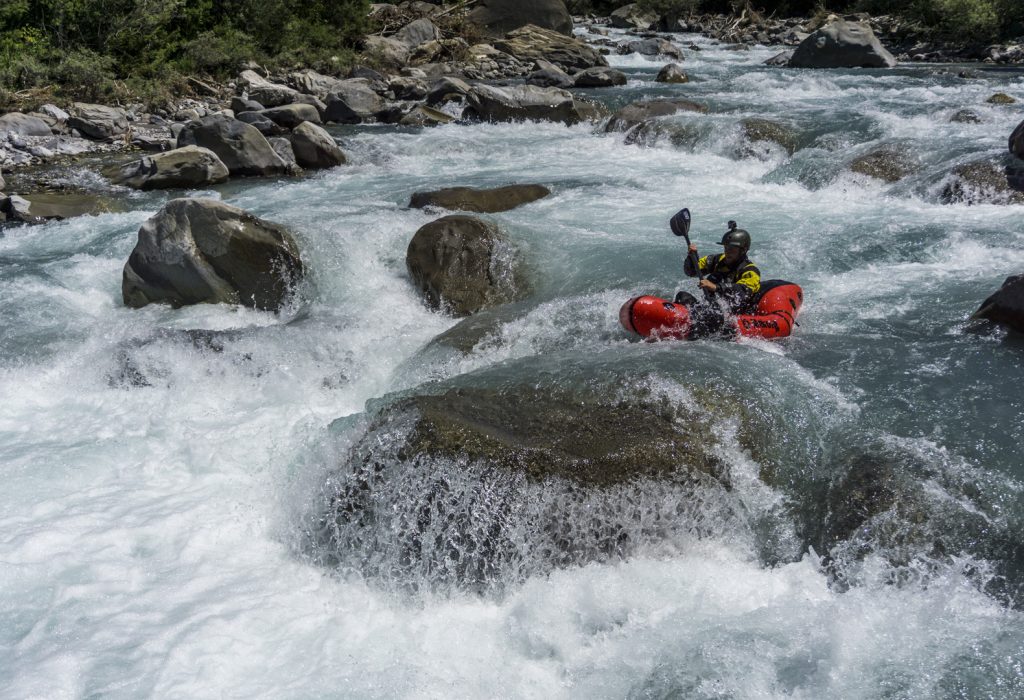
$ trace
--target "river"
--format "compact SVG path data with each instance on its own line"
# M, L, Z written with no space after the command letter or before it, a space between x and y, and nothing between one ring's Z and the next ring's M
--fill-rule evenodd
M281 316L225 306L124 308L120 274L141 225L170 195L109 190L125 211L6 231L0 241L0 696L14 698L262 697L413 698L1015 698L1024 696L1024 617L1021 612L1024 524L1024 341L1001 330L974 330L965 320L1009 275L1024 271L1022 206L941 204L945 172L976 157L1002 154L1022 111L984 102L995 91L1024 98L1024 72L980 66L903 65L891 70L794 71L761 66L773 50L730 51L707 39L679 36L704 50L687 52L688 85L654 83L661 61L610 55L629 83L586 93L615 107L643 98L682 96L708 104L711 114L678 116L682 137L626 145L622 134L545 123L452 125L422 130L375 126L335 128L352 164L297 180L240 180L192 195L217 197L292 229L311 273L295 306ZM547 568L530 557L495 586L469 590L412 573L414 586L373 575L311 541L310 529L345 447L362 434L366 403L430 384L495 385L510 378L525 382L584 383L610 393L639 385L681 402L695 386L731 386L773 422L779 452L775 485L764 484L753 458L721 427L735 482L729 504L695 504L668 536L640 542L628 555ZM530 261L532 295L510 310L491 314L489 331L466 353L430 343L457 322L422 305L405 272L405 250L413 233L437 214L405 208L413 191L456 185L482 186L545 183L553 196L491 217ZM692 209L694 242L709 253L732 218L753 235L751 255L764 274L801 283L806 299L795 335L781 342L640 342L619 328L618 307L636 293L670 294L695 284L682 276L683 244L668 231L668 218L683 205ZM865 459L881 460L904 488L895 504L828 552L817 551L802 532L821 510L821 488L836 484ZM851 158L884 144L913 155L915 173L892 185L847 170ZM764 145L744 156L740 119L768 118L793 127L799 150ZM395 507L416 496L413 484L395 484ZM963 107L976 111L979 124L949 121ZM639 495L654 503L667 496L651 483ZM81 171L68 177L101 190L106 186Z

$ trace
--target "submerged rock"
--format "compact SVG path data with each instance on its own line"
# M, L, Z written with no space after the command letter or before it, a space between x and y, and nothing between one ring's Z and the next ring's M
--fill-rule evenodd
M1006 326L1020 333L1024 333L1024 274L1007 277L1000 289L985 300L973 315L971 319L982 319Z
M954 123L981 123L981 118L974 110L966 109L961 109L956 112L950 117L950 121Z
M772 142L780 145L791 155L795 152L797 145L797 138L795 132L789 127L780 123L765 119L757 118L746 118L741 121L741 127L745 140L750 143L763 142Z
M489 189L482 189L467 187L454 187L433 191L417 192L412 195L409 206L413 208L423 208L429 206L482 213L491 213L505 211L548 196L551 192L548 188L538 184L512 185Z
M899 181L916 170L916 165L908 150L891 146L884 146L875 149L853 160L849 167L851 171L877 178L890 183Z
M707 106L687 100L675 99L664 99L660 100L649 100L632 103L615 112L604 128L604 132L627 131L641 123L654 118L669 116L682 111L704 113L708 111Z
M136 245L123 270L122 292L125 305L136 308L152 303L168 303L175 307L200 303L229 303L276 311L281 309L294 286L301 278L304 272L297 245L289 232L282 226L262 220L242 210L215 200L203 199L176 199L169 202L140 228Z
M351 567L386 584L493 588L563 567L628 556L640 546L688 533L697 535L744 526L729 489L728 463L719 455L719 440L712 416L737 420L741 434L750 420L741 402L702 393L683 406L635 389L624 399L542 381L507 384L500 388L460 387L435 396L411 396L378 408L362 438L344 453L325 490L326 509L315 538L320 560L333 567Z
M485 308L510 302L520 297L525 291L523 277L515 251L504 234L494 224L467 215L450 215L420 227L411 240L406 255L407 268L414 283L421 291L427 303L434 308L443 308L458 316L465 316Z
M1016 100L1012 97L1004 93L995 93L986 100L986 103L998 105L1006 105L1015 104Z
M0 212L7 223L38 224L53 220L62 220L78 216L103 213L110 210L108 201L94 195L79 193L35 193L22 196L12 195L6 197L0 196Z
M689 83L689 78L679 65L674 63L671 63L666 65L661 69L656 77L656 82L675 84Z
M881 44L868 25L837 20L819 29L803 40L795 50L787 65L797 68L875 68L892 67L896 65L896 60Z
M983 203L1002 204L1024 204L1024 192L1015 190L1011 185L1008 175L1010 169L986 159L971 162L956 167L948 177L948 181L940 195L941 201L946 204L961 203L970 205Z

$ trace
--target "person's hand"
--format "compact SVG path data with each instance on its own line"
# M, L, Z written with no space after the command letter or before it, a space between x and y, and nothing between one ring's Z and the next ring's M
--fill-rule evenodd
M688 249L688 253L693 254L697 254L697 246L694 244L690 244Z
M699 281L699 287L713 293L717 290L717 285L714 283L706 279L704 279Z

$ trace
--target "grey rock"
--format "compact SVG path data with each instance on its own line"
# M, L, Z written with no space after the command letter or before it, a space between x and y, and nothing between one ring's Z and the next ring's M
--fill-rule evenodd
M268 137L282 134L287 132L287 129L275 123L265 116L262 112L242 112L237 115L236 119L253 126L261 132L264 136Z
M344 164L347 160L345 154L326 130L315 124L307 121L295 128L291 135L291 143L295 156L295 160L301 168L312 169L329 168Z
M1016 99L1002 92L994 94L987 99L986 103L998 105L1008 105L1016 103Z
M1000 204L1024 204L1024 192L1018 191L1011 187L1006 169L987 159L982 159L957 166L947 177L947 181L940 195L940 200L944 203L961 203L970 205L983 203Z
M465 82L457 78L449 77L442 77L431 84L425 98L428 105L435 106L444 103L453 99L461 99L466 97L470 91L470 86Z
M505 236L494 224L467 215L450 215L425 225L416 232L409 244L406 260L410 276L428 304L434 308L441 308L457 316L469 315L482 309L513 301L525 291L515 252Z
M492 213L506 211L547 196L551 193L548 188L538 184L514 185L489 189L480 189L468 187L456 187L424 192L417 192L412 195L409 206L413 208L438 207L447 209L485 213Z
M245 70L240 75L239 82L246 90L250 98L269 108L289 104L295 101L298 91L290 87L272 82L261 76L252 70Z
M524 80L526 84L542 87L546 87L567 88L574 87L575 83L573 78L556 66L552 64L546 64L551 67L537 70L525 76Z
M268 137L268 141L275 152L296 174L300 169L295 157L295 153L290 140L287 138L279 136Z
M95 195L74 193L61 193L38 193L23 196L11 195L5 199L0 199L0 213L4 214L8 222L36 224L51 220L62 220L78 216L101 213L108 210L107 202Z
M779 143L791 155L796 149L797 141L795 132L788 126L769 120L758 118L746 118L741 121L741 127L745 140L750 143L765 142Z
M894 67L897 61L881 44L868 25L836 20L819 29L809 36L798 46L789 62L789 67L802 68L853 68L857 67L872 68Z
M556 31L546 29L530 24L510 32L502 39L493 43L495 48L514 57L526 65L542 60L548 61L568 72L573 72L595 66L608 66L607 60L597 50L581 41L564 35Z
M629 41L618 48L617 52L622 55L636 53L647 56L653 56L664 55L679 61L684 61L684 56L681 50L669 41L658 38L649 38L649 39Z
M613 11L610 16L611 26L618 28L646 31L657 27L660 17L655 13L643 10L638 4L634 3L622 6Z
M260 114L282 127L289 129L293 129L304 122L321 123L320 114L314 106L300 103L293 103L288 105L265 109Z
M337 90L344 81L339 78L322 74L312 70L309 69L288 74L288 84L302 94L315 96L321 100L325 99L328 94Z
M244 112L260 112L267 107L254 100L235 96L230 100L230 109L237 115Z
M980 123L981 119L977 112L969 109L960 109L950 117L950 122L959 123Z
M379 65L395 70L402 68L409 61L410 48L402 42L391 37L375 36L370 35L365 38L363 52L370 60Z
M1008 144L1010 153L1020 159L1024 160L1024 120L1014 129L1009 138L1009 144Z
M886 182L896 182L916 171L918 167L910 153L905 149L892 146L881 146L853 160L850 165L851 171L880 179Z
M577 72L573 77L574 83L574 87L581 88L603 87L618 86L625 85L627 81L626 75L620 71L609 67L593 67Z
M674 63L671 63L666 65L661 69L656 77L656 82L675 84L680 84L689 82L689 78L686 73L682 70L680 66Z
M306 105L313 107L317 112L319 121L315 123L322 123L326 110L326 104L314 95L304 94L299 94L293 104Z
M0 116L0 143L13 137L47 137L52 135L52 131L49 125L38 117L31 116L16 112L12 112Z
M113 183L143 190L174 188L188 188L201 187L224 182L229 177L229 170L213 151L199 146L187 146L151 156L103 171Z
M464 117L496 122L529 120L558 121L569 125L578 123L587 119L588 115L570 92L556 88L544 88L531 85L522 85L502 88L480 84L473 86L467 97L468 104L463 114Z
M200 303L228 303L275 311L282 309L295 284L301 279L304 272L297 245L289 232L283 226L262 220L242 210L215 200L203 199L176 199L169 202L140 228L137 242L123 270L122 295L126 306L139 308L150 303L167 303L175 307Z
M53 119L58 123L65 123L70 119L70 115L65 111L54 105L50 104L46 104L40 107L39 111Z
M605 127L605 132L622 131L627 131L641 123L655 118L669 116L682 111L704 113L708 111L707 106L687 100L669 99L634 102L615 112Z
M788 66L794 53L793 49L792 50L783 51L767 59L763 63L764 65L775 66Z
M1024 333L1024 275L1013 275L1005 280L1001 288L985 300L971 318L988 320L998 324L1006 326L1020 333Z
M198 145L209 149L215 153L228 168L232 176L269 176L288 173L288 167L273 150L266 138L260 131L251 125L236 119L230 119L217 115L212 115L197 121L188 123L178 136L178 147L189 145Z
M121 109L86 103L73 103L73 113L67 123L69 128L76 129L86 137L98 140L106 140L125 134L129 128L129 124L126 113Z
M413 49L428 41L433 41L442 39L442 33L434 23L428 18L422 17L406 25L400 29L394 35L394 39L403 43L411 49Z
M479 27L489 36L500 37L527 25L532 25L565 35L571 35L573 28L572 19L563 0L481 0L468 15L467 22Z
M369 87L365 79L350 79L343 82L336 91L328 95L326 101L325 121L340 123L358 123L374 119L385 107L385 101Z
M420 100L426 98L428 91L428 87L425 81L416 78L402 77L393 77L387 85L397 100Z
M418 105L404 115L398 123L403 126L435 126L450 123L456 120L454 117L444 112L437 110L425 105Z

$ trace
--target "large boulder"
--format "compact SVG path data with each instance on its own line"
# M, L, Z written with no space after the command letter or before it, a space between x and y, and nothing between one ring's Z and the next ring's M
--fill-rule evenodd
M1009 138L1009 149L1010 153L1020 159L1024 160L1024 121L1022 121L1011 134Z
M90 194L57 192L28 194L23 197L15 195L6 196L0 195L0 222L5 220L10 223L38 224L53 220L61 220L83 215L102 213L109 210L108 203L99 197Z
M985 300L971 318L977 319L984 319L1007 326L1019 332L1024 333L1024 274L1012 276L1006 279L1000 289Z
M875 68L892 67L896 65L896 60L881 44L868 25L837 20L817 30L800 43L789 62L789 67L802 68Z
M515 251L505 236L494 224L466 215L450 215L427 224L415 233L408 247L406 260L409 274L429 305L435 308L442 308L457 316L466 316L482 309L514 301L524 292L522 275Z
M303 94L315 96L320 99L324 99L327 95L336 90L343 80L332 76L324 75L310 69L291 73L288 77L288 82L291 87Z
M595 66L608 66L606 59L594 48L577 39L569 37L557 32L530 24L508 33L503 40L494 41L495 48L508 54L528 65L539 60L545 60L568 72L573 72Z
M411 51L410 47L401 41L392 37L387 37L371 35L365 38L363 44L363 53L372 62L388 69L399 70L407 63Z
M307 121L296 127L291 134L291 145L297 164L303 168L312 169L330 168L346 163L346 156L328 132L320 126Z
M143 190L170 188L186 188L201 187L226 181L229 175L229 169L213 151L199 146L186 146L163 153L156 154L104 171L113 183Z
M605 132L622 131L627 131L640 124L654 118L670 116L680 112L689 112L706 113L709 109L704 105L687 100L677 99L661 99L657 100L648 100L631 103L614 113L605 127Z
M593 67L577 72L573 77L573 86L579 88L586 88L619 86L627 84L627 77L623 72L609 67Z
M610 16L612 27L645 31L656 28L661 18L657 13L642 9L637 3L622 6L613 11Z
M370 87L367 80L358 78L343 81L326 99L326 110L324 118L326 122L347 123L358 123L374 119L387 108L385 101L374 91Z
M1024 204L1024 193L1014 189L1009 180L1009 168L986 159L982 159L957 166L946 178L946 183L940 194L940 198L943 203L960 203L969 205L986 203L997 204Z
M573 28L572 18L562 0L481 0L468 15L467 21L479 27L489 36L499 37L525 26L530 25L571 36Z
M137 242L123 270L122 293L126 306L139 308L150 303L168 303L175 307L200 303L220 303L239 304L265 310L280 310L304 271L297 245L285 227L260 219L242 210L219 201L206 199L176 199L169 202L140 228Z
M269 176L285 174L289 171L287 164L278 156L262 133L255 127L238 120L221 115L210 115L198 121L194 121L185 125L178 137L177 147L192 145L201 146L215 152L233 176Z
M795 152L797 145L797 138L795 132L789 127L778 122L761 118L744 118L740 123L745 142L749 145L763 142L775 143L781 146L790 154ZM741 149L744 155L750 155L754 152L749 149Z
M545 375L499 385L446 387L434 395L404 396L376 406L365 432L342 451L324 494L326 509L323 526L317 529L318 546L344 567L353 566L365 575L420 586L436 584L484 588L566 567L629 556L642 547L686 533L738 527L727 458L723 456L720 420L728 420L743 437L758 419L739 400L698 392L691 401L670 402L637 388L593 390L589 381L571 385Z
M538 184L529 185L512 185L490 189L481 189L466 187L454 187L433 191L417 192L412 195L409 206L413 208L423 208L429 206L455 210L489 213L505 211L548 196L551 192L548 188Z
M278 125L286 129L293 129L304 122L321 123L320 113L313 105L302 103L294 103L262 110L261 115L269 119Z
M249 98L254 100L267 107L276 107L294 102L298 94L296 90L290 87L272 82L261 76L252 70L245 70L240 75L239 82L246 90Z
M881 146L855 158L850 165L850 170L856 173L867 175L891 183L896 182L911 174L917 169L917 165L907 149L891 146Z
M670 42L664 39L655 37L641 40L633 40L623 44L618 47L617 52L622 55L626 55L634 53L638 53L645 56L653 56L664 55L679 61L684 61L684 54L679 48Z
M69 128L76 129L85 137L98 140L107 140L124 134L128 131L129 125L126 113L121 109L100 105L84 103L74 103L72 110L72 114L67 122Z
M574 79L557 66L541 59L536 62L537 70L525 76L525 83L532 85L536 85L542 87L549 87L566 88L573 87L574 83Z
M439 40L443 38L441 31L438 28L431 20L425 17L422 17L406 25L400 29L395 33L394 38L403 43L411 49L413 49L427 42Z
M472 87L467 97L468 104L462 116L466 117L495 122L535 120L544 121L556 121L571 125L590 119L594 115L590 110L590 105L576 98L568 91L557 88L544 88L532 85L521 85L510 87L497 87L480 84Z
M16 112L12 112L0 116L0 143L8 140L9 136L30 137L48 137L52 135L51 127L41 118Z

